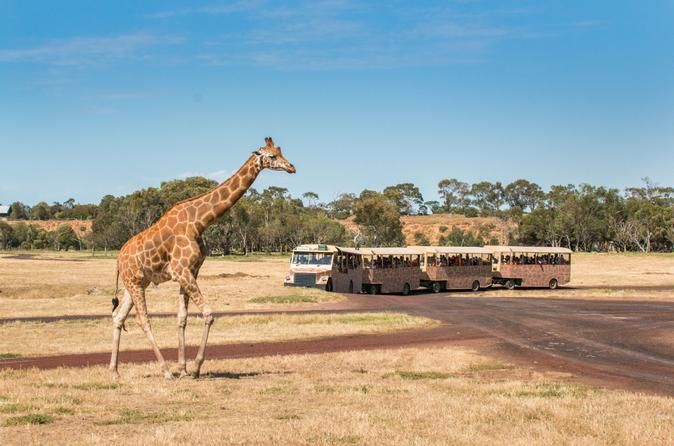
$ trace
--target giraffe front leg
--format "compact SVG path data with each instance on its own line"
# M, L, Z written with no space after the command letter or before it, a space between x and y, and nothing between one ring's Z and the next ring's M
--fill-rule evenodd
M186 294L195 304L201 312L204 318L204 325L202 333L202 337L198 352L195 358L194 369L191 375L195 378L200 377L200 370L205 358L205 350L209 334L210 328L214 322L213 311L206 303L201 293L195 278L189 269L183 269L179 274L177 279L179 283L184 290Z
M133 305L133 301L129 293L126 290L125 293L122 304L114 311L112 316L113 328L113 340L110 368L114 379L119 379L119 374L117 369L118 365L118 355L120 343L121 331L125 321Z
M180 371L179 377L182 378L188 376L186 365L185 350L185 330L187 322L187 317L188 313L187 311L189 298L185 293L183 288L181 286L179 299L178 300L179 307L178 312L178 338L179 342L178 355L178 360Z

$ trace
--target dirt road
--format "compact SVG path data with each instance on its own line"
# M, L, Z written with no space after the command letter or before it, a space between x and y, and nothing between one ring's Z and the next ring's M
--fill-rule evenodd
M605 387L630 389L674 396L674 302L658 302L621 301L539 298L484 298L465 293L408 296L350 296L347 301L324 306L320 309L296 312L366 311L370 310L402 312L441 320L442 324L435 329L376 335L357 335L288 342L226 345L208 345L208 358L232 358L281 354L312 353L417 346L457 345L470 347L478 351L524 367L572 373L577 380ZM0 368L50 368L62 366L81 366L107 364L110 352L90 354L0 360ZM120 359L126 362L153 361L154 357L150 350L121 352ZM165 349L167 359L177 359L176 349Z

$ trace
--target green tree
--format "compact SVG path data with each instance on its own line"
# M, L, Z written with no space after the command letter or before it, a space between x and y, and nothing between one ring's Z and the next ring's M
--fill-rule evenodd
M401 183L384 189L383 194L398 206L399 212L402 215L413 215L419 213L419 210L424 203L423 197L418 187L411 183Z
M504 203L504 190L502 184L499 182L493 183L485 181L473 184L471 187L472 202L482 216L490 216L497 215L500 211L500 209Z
M451 179L443 179L438 184L438 192L444 203L445 211L451 213L462 212L470 203L469 194L470 196L470 188L468 184L453 178Z
M344 219L352 215L354 206L356 199L356 195L352 193L344 193L340 194L338 198L328 204L328 208L329 216L336 219Z
M80 248L80 241L77 235L71 226L65 224L58 227L55 232L54 236L55 250L63 250L67 251L71 248Z
M24 204L24 203L16 201L10 205L10 219L15 220L27 220L29 217L29 207Z
M525 179L518 179L508 184L504 189L504 197L506 202L512 207L518 207L524 211L525 209L533 210L543 202L545 195L540 186Z
M41 201L31 208L31 219L36 220L48 220L52 217L49 205L45 201Z
M404 238L400 221L399 211L396 205L391 202L381 194L375 193L371 193L358 200L354 208L355 222L362 228L363 234L368 240L371 246L398 246L404 244Z

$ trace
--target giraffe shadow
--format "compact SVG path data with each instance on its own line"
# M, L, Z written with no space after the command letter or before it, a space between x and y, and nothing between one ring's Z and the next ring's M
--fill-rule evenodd
M272 372L268 371L250 372L234 372L216 371L201 374L200 380L235 380L249 378L253 378L258 376L267 375L286 375L292 373L287 371Z

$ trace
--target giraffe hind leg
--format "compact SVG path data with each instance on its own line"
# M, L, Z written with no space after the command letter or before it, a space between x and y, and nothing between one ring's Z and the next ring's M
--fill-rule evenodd
M189 298L185 293L183 288L181 287L178 299L178 338L179 342L178 355L178 360L180 371L179 377L183 377L188 376L186 365L185 350L185 330L187 322L187 318L188 312L187 313Z
M151 327L147 311L144 288L139 286L131 288L130 292L136 306L136 317L153 349L156 358L166 379L173 379L174 377L168 368L161 352L154 337Z
M119 378L119 374L117 369L118 365L118 356L120 343L121 331L124 326L125 321L133 305L133 301L128 291L126 291L121 305L113 313L113 341L110 368L114 378Z

